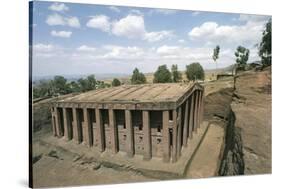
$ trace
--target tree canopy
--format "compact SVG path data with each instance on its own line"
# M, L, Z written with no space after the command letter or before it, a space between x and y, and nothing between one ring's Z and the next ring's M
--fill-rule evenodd
M157 70L154 74L153 84L154 83L167 83L172 82L172 75L170 71L169 70L166 65L163 65L159 66Z
M219 57L220 47L218 44L214 49L212 59L213 57L214 62L216 62L216 61Z
M116 78L114 78L112 82L112 86L115 87L116 86L120 86L121 84L120 80L119 80Z
M205 76L205 74L203 68L200 64L201 63L196 62L194 63L192 63L186 66L186 76L189 80L193 80L194 81L198 79L204 80Z
M262 64L265 65L271 65L272 57L271 58L272 50L272 45L271 43L272 39L271 35L272 27L272 20L270 19L266 24L265 29L264 29L261 43L259 45L259 56L260 56L262 60Z
M135 68L133 72L133 74L131 78L131 83L134 84L142 84L146 83L146 79L145 75L136 68Z
M173 82L178 82L182 80L182 76L181 72L178 71L178 67L175 63L175 65L172 65L171 70L172 74L172 78Z
M236 51L235 54L236 58L236 62L240 68L241 67L244 68L247 63L249 57L249 53L250 53L249 49L246 48L242 46L238 46Z
M54 92L57 94L65 94L67 93L66 89L66 85L67 81L63 76L55 76L53 82L52 80L51 84L54 89Z

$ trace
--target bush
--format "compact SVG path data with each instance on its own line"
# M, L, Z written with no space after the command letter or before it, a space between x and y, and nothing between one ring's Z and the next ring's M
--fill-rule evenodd
M142 84L146 83L146 78L144 74L140 72L139 71L136 67L133 72L133 74L131 78L131 83L134 84Z
M154 78L153 83L167 83L172 82L172 77L171 73L168 69L166 65L163 65L159 66L157 70L154 74Z
M204 80L205 76L203 68L200 64L201 63L192 63L186 66L186 76L188 80L194 80L192 81L196 80L201 79L199 80Z
M112 86L115 87L116 86L120 86L121 84L120 80L119 80L116 78L114 78L112 82Z

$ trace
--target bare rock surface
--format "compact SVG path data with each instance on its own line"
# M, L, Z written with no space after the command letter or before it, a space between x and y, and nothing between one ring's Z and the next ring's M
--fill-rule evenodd
M235 126L241 129L241 133L243 145L243 149L245 165L245 174L262 174L271 173L271 155L272 151L271 146L271 135L272 137L271 129L272 125L271 120L271 105L272 101L271 92L271 71L270 66L268 69L260 72L251 71L243 73L239 75L235 78L235 93L234 100L231 106L236 116L236 121Z

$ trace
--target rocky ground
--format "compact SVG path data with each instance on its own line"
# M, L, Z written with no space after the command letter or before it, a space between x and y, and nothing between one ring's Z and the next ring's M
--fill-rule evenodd
M231 103L231 107L236 117L235 127L240 128L243 145L243 150L245 166L245 170L244 174L262 174L271 173L271 167L272 143L271 145L272 128L271 107L272 100L271 89L271 67L261 72L254 72L252 71L244 73L235 78L235 90L233 102Z
M206 134L187 169L186 178L200 178L221 175L254 174L258 174L271 173L271 75L270 68L261 72L248 71L238 75L235 79L231 78L205 83L205 103L204 120L209 122L210 125ZM34 105L33 166L33 178L34 186L39 187L50 186L59 186L121 183L151 181L156 179L144 176L136 172L127 170L120 170L113 168L103 166L92 159L79 154L67 151L59 147L52 146L42 141L42 137L47 137L51 135L50 118L47 107L42 106L42 104L38 103Z

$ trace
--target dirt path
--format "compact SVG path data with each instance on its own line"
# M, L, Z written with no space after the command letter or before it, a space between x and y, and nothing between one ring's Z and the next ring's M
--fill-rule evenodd
M54 147L50 145L38 142L34 144L35 154L41 155L41 159L33 164L33 176L34 187L44 187L73 186L105 184L112 184L123 183L136 182L153 181L154 179L146 177L138 173L131 171L123 171L105 167L91 159L79 155L62 149L58 147Z
M223 147L224 137L224 128L216 124L211 124L198 150L193 158L193 159L188 169L186 174L187 178L203 178L215 176L220 162L219 162L221 151L222 145Z

